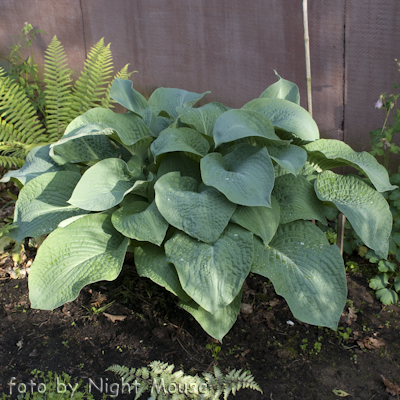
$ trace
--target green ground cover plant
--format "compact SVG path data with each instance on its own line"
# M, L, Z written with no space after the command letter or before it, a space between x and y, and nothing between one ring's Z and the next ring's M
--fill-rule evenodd
M386 169L370 154L355 152L343 142L319 138L317 125L308 112L299 105L299 92L296 85L279 77L278 81L240 109L231 109L215 101L196 108L195 104L206 95L178 89L158 88L148 100L134 90L131 81L115 79L109 96L127 109L123 115L100 107L88 110L69 124L62 138L53 144L35 148L28 156L25 164L19 171L9 171L1 181L15 180L23 186L16 204L13 228L8 234L15 240L49 234L39 249L29 276L30 301L33 308L53 309L76 298L84 285L101 280L113 280L119 275L127 251L133 252L137 271L173 293L179 298L178 305L190 313L209 335L221 341L234 323L240 310L243 282L251 272L271 279L277 293L285 298L295 318L314 325L336 328L345 304L347 291L344 264L338 246L330 244L323 231L309 221L314 219L326 225L325 206L334 207L346 216L361 239L383 259L388 255L392 216L387 202L381 193L397 189L389 181ZM365 174L368 182L356 176L340 176L328 169L349 165Z
M394 304L398 302L398 294L400 291L400 242L400 189L397 188L392 191L382 193L388 203L393 216L393 228L389 240L389 248L387 260L373 250L366 247L367 245L352 227L350 223L346 223L347 232L346 234L345 251L350 254L355 250L358 250L359 255L366 258L370 263L374 264L379 272L370 281L370 287L376 291L377 298L385 305ZM398 154L400 148L395 142L395 138L396 134L400 133L400 110L397 104L397 101L400 94L395 92L398 86L396 82L393 86L395 93L388 95L384 92L379 98L375 107L385 111L385 120L383 126L379 129L370 132L371 138L370 142L371 146L370 154L381 160L383 165L388 172L390 181L394 185L400 185L400 166L397 172L392 173L389 168L391 154ZM400 71L400 62L395 60L399 71ZM389 123L391 115L393 124Z

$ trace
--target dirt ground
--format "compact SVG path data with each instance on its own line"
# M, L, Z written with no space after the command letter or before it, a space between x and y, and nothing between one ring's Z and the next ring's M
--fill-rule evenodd
M11 280L9 272L13 265L11 258L2 256L0 267L0 395L10 393L9 383L13 377L16 384L28 382L33 370L64 372L86 384L90 379L94 382L118 382L118 378L105 370L115 363L132 367L144 366L155 359L170 363L190 374L210 371L215 363L225 373L233 368L250 370L264 394L245 389L228 398L252 400L261 399L285 400L290 399L337 399L348 394L348 398L364 400L397 399L400 393L400 308L395 306L383 307L369 290L367 279L361 273L348 275L348 302L341 318L339 330L335 331L321 327L310 326L294 319L284 299L276 294L270 282L262 277L250 275L245 283L242 310L235 325L220 344L211 339L191 316L176 305L177 301L173 295L146 279L137 276L132 258L128 256L120 276L116 281L96 283L84 288L76 300L52 311L41 311L30 308L27 285L29 277ZM27 257L22 263L28 267L35 253L33 248L27 248ZM96 398L101 398L100 391L92 390ZM13 386L13 399L17 394L17 386ZM218 345L221 349L217 355Z

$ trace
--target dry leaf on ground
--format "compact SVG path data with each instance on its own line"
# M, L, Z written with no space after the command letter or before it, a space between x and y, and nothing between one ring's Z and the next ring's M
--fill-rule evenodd
M385 379L383 375L381 375L381 377L385 386L386 386L386 392L392 395L392 396L396 396L400 395L400 386L398 385L396 385L390 382L389 380Z
M270 307L274 307L279 304L280 300L276 298L268 302Z
M371 337L365 337L364 339L357 341L357 344L361 347L359 348L363 348L365 347L369 349L376 349L385 346L385 342L383 338L376 339Z
M128 316L117 315L113 315L103 312L103 315L108 318L111 322L115 323L117 321L122 321L126 319L127 317Z
M353 321L356 321L358 317L356 313L356 311L355 307L349 307L347 317L347 321L348 325L351 325Z
M242 303L241 304L240 312L244 314L252 314L253 312L253 308L252 304Z
M95 307L100 307L101 303L107 300L107 296L99 292L96 293L96 294L92 296L93 298L91 304L91 305Z

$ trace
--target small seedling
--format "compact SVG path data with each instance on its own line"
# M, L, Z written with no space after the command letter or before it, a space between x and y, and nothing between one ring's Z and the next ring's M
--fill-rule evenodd
M215 361L219 360L218 354L220 353L221 349L221 347L214 343L209 343L206 345L206 349L210 350Z

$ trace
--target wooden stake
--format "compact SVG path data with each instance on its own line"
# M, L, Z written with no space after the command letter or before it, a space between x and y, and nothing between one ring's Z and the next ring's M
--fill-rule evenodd
M345 215L344 215L341 213L339 213L338 218L337 238L337 246L339 247L341 254L342 256L343 254L344 232L344 231L346 219Z
M303 0L303 21L304 35L305 55L306 73L307 95L307 109L311 116L313 115L312 110L312 97L311 74L310 51L309 39L308 22L308 9L307 0Z

